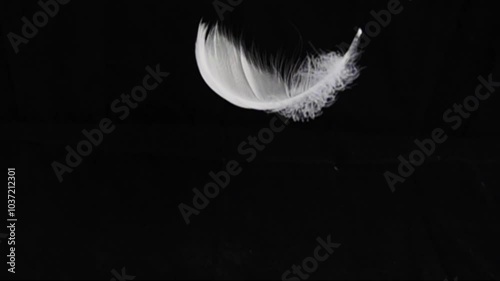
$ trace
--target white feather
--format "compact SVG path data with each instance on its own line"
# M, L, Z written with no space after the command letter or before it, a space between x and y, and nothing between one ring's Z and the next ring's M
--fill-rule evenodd
M243 47L242 43L237 41L217 25L211 29L204 23L200 23L199 27L195 53L200 73L210 88L227 101L241 108L258 110L280 114L295 121L307 121L321 115L323 109L332 105L335 101L338 93L348 87L360 74L356 62L359 55L358 49L359 41L362 32L360 28L348 51L344 54L333 52L307 57L301 64L284 67L277 63L266 63L257 55L253 55Z

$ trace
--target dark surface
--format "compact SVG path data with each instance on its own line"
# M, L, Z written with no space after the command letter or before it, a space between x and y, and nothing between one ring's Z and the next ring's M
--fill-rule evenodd
M245 170L187 227L177 207L181 203L191 203L193 187L201 188L210 181L209 171L221 171L229 160L245 161L237 149L240 143L269 125L272 115L236 108L213 93L200 77L194 56L194 42L200 18L214 23L218 18L211 1L70 2L16 55L6 36L11 31L19 33L22 16L30 16L39 9L35 1L6 1L1 3L0 88L3 100L0 104L2 168L17 167L18 226L17 279L112 279L111 270L124 268L138 280L207 278L214 279L281 279L282 273L311 255L317 245L316 238L331 235L341 246L310 279L500 279L499 236L499 99L495 94L444 144L430 160L392 194L384 178L384 171L397 169L397 157L415 149L414 138L428 138L435 127L444 127L442 113L474 92L478 75L500 77L500 50L496 4L484 1L402 1L405 8L365 49L360 63L365 69L354 87L341 95L339 101L314 122L290 125L251 163L242 165ZM353 27L372 21L369 11L385 9L387 1L246 1L227 14L224 23L257 43L261 51L303 55L316 49L331 50L354 36ZM141 83L145 66L158 64L171 74L126 120L116 122L117 129L60 184L50 164L65 159L65 145L75 146L83 137L80 131L94 129L102 118L113 116L109 109L111 102ZM5 264L6 242L0 243L0 263Z

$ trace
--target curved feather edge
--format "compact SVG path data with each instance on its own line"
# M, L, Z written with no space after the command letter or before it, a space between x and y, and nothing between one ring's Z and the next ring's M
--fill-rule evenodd
M295 121L308 121L316 118L321 115L323 110L335 102L339 93L349 87L359 76L359 71L357 63L360 53L358 49L362 30L359 29L348 51L344 54L337 52L331 52L307 57L301 64L286 68L280 68L279 64L271 64L263 61L258 55L249 53L243 46L217 25L210 30L205 23L200 23L196 45L196 58L201 75L212 90L231 103L242 108L265 111L269 113L278 113Z

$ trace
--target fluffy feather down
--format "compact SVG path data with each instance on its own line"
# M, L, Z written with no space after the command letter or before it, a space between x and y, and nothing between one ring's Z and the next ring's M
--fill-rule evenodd
M280 114L295 121L305 121L313 119L321 115L323 109L332 105L335 101L338 93L346 89L360 74L356 62L359 55L358 49L359 41L362 32L360 28L348 51L344 54L333 52L308 57L299 65L293 65L289 67L282 67L277 64L267 64L257 55L252 55L244 48L242 44L229 35L217 25L210 29L205 23L200 23L195 51L198 65L201 75L212 90L231 103L242 108L258 110Z

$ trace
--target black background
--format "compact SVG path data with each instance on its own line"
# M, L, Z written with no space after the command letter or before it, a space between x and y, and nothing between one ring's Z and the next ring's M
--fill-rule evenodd
M193 188L201 188L210 181L209 171L221 171L229 160L243 161L237 150L239 144L268 126L273 115L237 108L212 93L199 74L194 55L197 28L201 19L214 24L219 19L211 1L71 1L15 55L6 34L20 33L23 15L29 18L40 9L35 1L5 1L1 3L0 105L2 168L17 167L17 279L112 279L111 270L124 268L138 280L207 278L214 279L280 279L283 272L312 254L319 236L343 244L310 279L499 279L499 153L498 98L495 93L457 132L449 132L452 137L409 180L392 193L383 176L386 170L396 171L399 157L415 150L414 138L428 138L435 127L445 127L442 112L474 93L478 75L500 77L500 55L499 24L494 1L401 1L404 10L365 48L360 62L364 69L355 86L340 95L339 101L314 122L290 124L252 163L242 165L245 170L187 227L178 209L180 203L191 204ZM335 50L338 44L352 40L355 28L374 20L369 11L386 9L388 1L246 1L225 14L224 24L256 45L262 52L306 55L316 49ZM84 138L80 131L95 129L101 119L114 116L109 104L141 83L147 66L159 65L171 75L124 121L116 121L116 129L72 174L66 174L60 184L50 165L55 161L64 162L66 145L74 146ZM0 243L2 274L6 273L7 241Z

